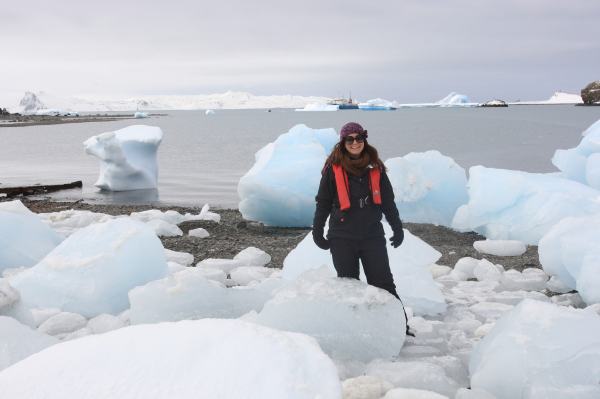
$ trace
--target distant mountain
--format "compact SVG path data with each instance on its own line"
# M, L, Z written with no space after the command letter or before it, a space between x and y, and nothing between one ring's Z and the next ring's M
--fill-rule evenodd
M157 95L123 98L104 98L87 96L75 97L61 97L42 92L36 93L26 92L18 107L12 112L32 113L40 109L56 109L64 111L93 112L118 111L131 111L142 110L146 111L169 110L223 109L302 108L308 103L325 102L330 99L323 97L308 97L288 95L258 96L245 92L228 91L224 93L203 95Z

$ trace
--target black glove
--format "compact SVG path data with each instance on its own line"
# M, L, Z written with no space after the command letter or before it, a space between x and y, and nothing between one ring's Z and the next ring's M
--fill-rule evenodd
M330 244L328 240L323 237L323 233L317 233L313 232L313 239L316 245L320 248L324 250L328 250L330 248Z
M404 233L402 228L400 228L394 231L394 235L389 239L391 243L391 245L395 248L399 247L402 243L404 239Z

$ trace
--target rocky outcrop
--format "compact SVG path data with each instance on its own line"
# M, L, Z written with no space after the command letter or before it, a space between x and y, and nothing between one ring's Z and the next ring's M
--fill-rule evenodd
M597 103L600 103L600 79L599 81L595 81L588 84L585 88L581 90L581 96L584 104L589 105Z
M45 106L34 93L30 92L25 92L24 96L21 100L19 104L23 113L32 113L40 109L46 108Z
M508 107L508 105L505 101L496 99L494 99L481 104L480 103L480 107Z

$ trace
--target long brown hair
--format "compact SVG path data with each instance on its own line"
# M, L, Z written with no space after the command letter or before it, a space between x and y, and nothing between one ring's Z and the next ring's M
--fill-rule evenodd
M368 166L372 165L379 168L384 171L387 169L381 160L378 155L378 151L365 140L363 150L358 158L356 159L351 158L347 150L343 141L337 143L328 157L323 168L322 173L330 166L334 164L342 166L346 172L355 175L361 175Z

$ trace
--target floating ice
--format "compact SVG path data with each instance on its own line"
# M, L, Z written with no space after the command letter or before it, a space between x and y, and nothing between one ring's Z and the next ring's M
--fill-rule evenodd
M465 95L454 92L451 92L445 97L437 102L436 104L442 107L457 106L465 106L474 105L470 101L468 97Z
M215 113L215 111L211 109L207 109L205 112L205 115L214 115Z
M255 154L256 163L240 180L238 186L238 193L240 198L239 209L245 219L259 221L271 226L310 226L314 215L315 205L315 196L318 190L322 167L328 154L338 140L338 136L333 129L311 129L304 125L296 125L290 131L279 136L273 143L269 143Z
M227 288L221 283L207 278L205 271L199 267L182 270L160 280L153 281L145 285L134 288L129 293L129 300L131 304L130 319L132 324L149 323L164 321L174 321L186 319L194 319L214 317L225 318L237 318L252 310L259 311L271 296L273 290L281 284L280 280L268 280L256 286Z
M315 337L324 351L336 359L351 359L363 361L369 361L376 358L390 358L398 354L405 340L405 317L401 303L388 292L353 279L327 277L328 273L317 270L307 272L293 282L279 289L273 298L266 303L256 318L256 323L279 329L304 333Z
M596 189L600 189L600 119L592 125L582 134L583 138L577 147L565 150L557 150L552 158L552 162L556 167L562 171L564 176L568 178L588 185Z
M498 256L519 256L526 252L527 249L525 244L520 241L514 240L481 240L473 242L473 247L480 253L493 255Z
M497 399L581 398L600 397L600 387L597 382L600 368L600 318L596 313L568 308L531 300L525 300L498 321L490 332L473 350L469 366L471 377L471 387L485 390L493 394ZM576 396L579 389L597 396ZM539 393L548 389L553 393L549 396Z
M426 243L405 229L405 238L403 244L398 248L394 248L388 243L388 252L391 270L393 274L397 292L405 305L412 308L416 314L422 315L426 314L433 315L444 312L446 308L445 300L438 286L434 281L429 270L430 265L434 263L440 258L441 254ZM288 254L283 263L283 278L293 280L305 271L318 268L322 265L328 265L331 274L335 275L331 254L318 248L313 242L311 232ZM387 238L393 234L388 224L384 222L383 225ZM362 274L361 279L366 280Z
M139 111L134 113L134 118L138 119L147 118L149 117L148 113L144 112L141 112Z
M468 199L466 184L467 180L465 170L449 158L436 151L429 151L422 153L410 153L403 157L388 159L385 164L388 169L388 175L394 191L396 204L404 221L420 223L429 223L450 226L454 215L458 207L467 203Z
M600 213L600 192L582 184L556 176L474 166L469 170L469 202L458 209L452 223L453 227L461 231L475 231L491 239L518 240L534 246L551 227L567 216L582 216Z
M598 243L600 236L600 214L576 218L565 218L556 225L541 239L538 247L540 262L547 273L557 277L563 284L572 289L576 289L587 304L600 303L600 247Z
M158 127L142 125L134 125L112 132L104 133L90 138L83 143L86 153L97 157L101 160L100 169L100 175L95 185L101 189L113 191L121 191L143 189L153 189L157 188L158 174L157 151L163 136L162 130Z
M308 103L310 104L306 104L304 108L295 109L295 111L337 111L338 109L338 105L329 104L323 103Z
M37 397L41 391L46 399L81 398L95 399L116 398L124 399L143 398L167 399L210 398L229 398L242 397L268 399L282 399L341 398L341 387L334 364L323 353L313 339L302 335L282 332L236 320L201 320L133 326L60 344L47 349L4 370L0 375L3 396L10 398ZM36 376L35 384L31 383L32 376Z
M13 318L0 315L0 376L2 370L13 364L18 362L34 353L38 352L47 347L58 343L58 340L45 334L36 331L27 326L20 323ZM14 397L23 397L21 394Z
M119 218L104 223L91 225L73 234L57 247L35 266L13 277L10 283L20 292L22 300L27 306L44 308L57 307L63 310L82 314L88 318L103 313L115 314L129 307L127 293L131 288L162 277L166 274L167 268L164 250L160 241L152 231L143 224L129 218Z
M26 267L33 266L60 243L62 239L53 229L44 224L40 218L24 206L19 200L7 202L0 202L0 273L5 269L26 266Z

